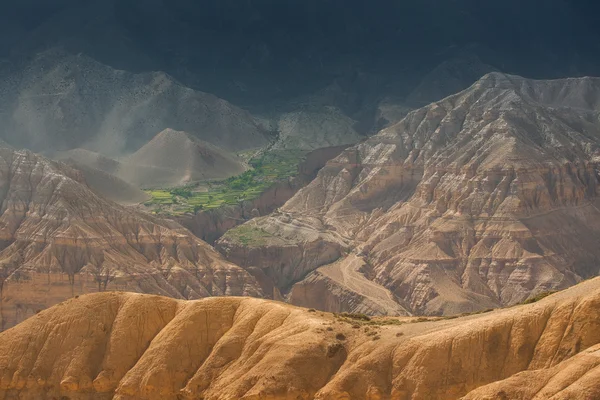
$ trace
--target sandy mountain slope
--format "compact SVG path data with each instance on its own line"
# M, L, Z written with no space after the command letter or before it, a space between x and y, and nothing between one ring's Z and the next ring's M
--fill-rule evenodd
M134 185L123 180L116 176L123 167L121 163L113 159L85 149L79 148L53 154L52 159L61 161L78 170L82 173L85 179L85 183L96 193L107 199L123 205L128 205L137 204L148 200L150 196Z
M52 159L71 162L78 165L84 165L90 168L100 170L112 174L116 174L121 167L120 162L112 158L108 157L96 152L81 148L76 148L65 151L58 152L51 155Z
M101 293L74 298L42 312L0 335L0 397L7 399L69 398L74 399L169 399L244 400L267 399L440 400L467 399L578 400L599 398L600 392L597 376L600 366L600 280L595 279L530 305L452 319L387 318L364 321L316 312L266 300L246 298L213 298L191 301L128 293Z
M183 130L197 137L227 149L235 150L262 146L268 142L264 132L258 127L250 114L217 97L182 86L167 74L160 72L135 74L111 68L81 54L73 55L60 50L52 49L36 55L30 60L3 67L0 89L0 117L5 130L5 139L10 143L40 151L65 150L83 146L110 155L117 155L140 147L162 130L168 128Z
M246 170L245 163L234 154L229 153L215 146L196 138L185 132L166 129L158 134L149 142L137 151L123 160L117 175L126 181L141 187L168 187L180 185L192 181L214 179L223 179L240 174Z
M88 167L87 165L66 161L67 164L82 172L86 183L95 193L109 200L122 205L132 205L141 203L150 199L152 197L142 190L118 177L101 170Z
M120 206L98 196L86 186L82 173L63 164L54 162L30 152L0 148L0 201L2 205L0 216L0 249L1 329L10 326L41 309L78 294L103 290L119 289L158 294L179 298L197 298L213 295L245 295L262 296L254 279L243 270L225 261L208 245L174 222L155 218Z
M258 266L294 303L341 311L362 309L385 315L386 309L365 303L374 293L367 285L350 288L342 277L359 274L391 291L380 299L392 297L412 314L453 314L518 303L536 292L569 287L584 278L597 275L600 262L600 214L598 197L600 174L600 79L587 78L550 81L535 81L492 72L465 91L408 114L406 118L359 145L349 148L320 171L317 178L285 204L279 213L250 222L249 227L261 233L261 242L241 243L233 231L225 235L217 244L230 260L244 266ZM337 310L338 305L347 305L349 297L355 300L350 309ZM333 263L326 272L316 268ZM305 276L307 281L291 287Z

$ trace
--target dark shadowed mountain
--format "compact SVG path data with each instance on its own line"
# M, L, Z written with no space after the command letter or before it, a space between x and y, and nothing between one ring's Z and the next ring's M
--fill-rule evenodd
M191 89L198 93L210 93L232 104L223 107L231 111L235 105L270 120L267 127L276 129L298 110L298 103L319 104L317 116L342 114L334 130L334 137L369 133L404 116L405 100L434 101L469 86L484 73L495 70L533 78L599 75L600 43L593 2L560 0L483 2L475 0L436 1L432 0L404 2L382 0L374 4L361 1L318 0L275 2L269 0L223 1L60 0L46 5L30 0L16 2L4 1L0 6L0 75L4 82L0 96L0 112L8 122L23 116L23 96L47 96L43 88L56 88L51 79L59 79L77 93L61 100L64 104L25 105L47 108L51 118L26 122L48 124L47 136L64 148L69 139L61 129L86 131L113 117L86 92L97 88L81 86L85 78L73 67L65 75L55 71L57 60L46 60L47 65L39 65L39 54L55 48L70 55L90 59L108 71L127 71L112 80L128 92L139 92L152 98L160 111L150 122L138 122L156 109L125 101L127 108L133 108L134 121L121 121L108 127L126 135L127 151L137 149L159 131L168 127L189 132L224 148L266 144L252 122L237 110L232 121L227 116L205 128L206 120L194 120L205 102L194 110L170 109L161 101L178 104L164 92L158 99L135 80L154 80L158 70L167 84ZM11 130L17 145L29 145L40 132ZM463 59L483 65L462 72ZM206 108L209 114L220 113L222 108L215 109L216 98ZM93 105L81 110L68 105L74 101ZM121 136L107 139L110 147L120 147L111 141L124 142ZM313 135L311 126L301 126L297 130ZM98 97L112 86L97 87ZM31 94L25 82L41 89ZM104 100L113 104L122 100L112 97ZM10 71L30 71L27 77ZM445 78L439 89L436 78ZM179 93L176 98L193 96ZM326 138L322 143L337 144Z

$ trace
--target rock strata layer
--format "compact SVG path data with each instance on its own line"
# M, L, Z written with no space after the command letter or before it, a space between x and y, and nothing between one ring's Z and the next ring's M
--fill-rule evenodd
M0 325L3 329L9 327L40 310L72 296L84 293L109 290L126 290L189 299L215 295L248 295L261 297L262 293L253 277L240 268L226 261L210 246L173 221L163 220L125 208L100 197L87 187L82 173L63 164L51 161L28 151L18 151L0 147Z
M232 262L262 268L283 293L289 293L292 302L319 298L323 285L343 287L336 302L345 303L357 296L368 299L377 291L369 284L349 286L342 277L357 274L353 264L358 256L367 267L360 274L390 293L402 307L415 314L447 315L515 304L539 292L566 288L597 274L600 263L600 79L590 78L538 81L492 72L465 91L408 114L403 120L362 143L349 148L323 168L316 178L285 204L278 213L251 221L247 227L263 233L260 241L244 241L232 230L216 244ZM335 261L338 272L328 274L319 269ZM313 306L331 310L329 305L314 299ZM365 304L356 304L355 310L373 308Z

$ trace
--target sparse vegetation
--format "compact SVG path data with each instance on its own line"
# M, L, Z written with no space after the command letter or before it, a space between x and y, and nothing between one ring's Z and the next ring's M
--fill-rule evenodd
M333 343L329 345L327 351L327 357L330 358L331 358L337 355L339 352L344 350L344 346L340 343Z
M539 301L555 293L557 293L557 291L544 291L534 296L529 298L523 302L521 303L524 304L531 304Z
M152 198L144 204L156 213L174 215L180 215L188 213L196 213L202 210L218 208L225 205L234 205L244 201L255 199L277 182L283 181L296 175L298 171L298 166L306 152L297 150L282 150L269 152L250 159L249 163L252 168L241 174L222 181L200 182L195 184L177 188L158 188L146 191Z
M364 325L365 332L369 332L371 328L376 330L378 327L387 326L400 325L440 320L449 318L447 317L429 317L407 318L379 317L374 317L372 318L364 314L356 313L340 313L338 314L334 314L335 318L340 322L351 324L353 328L357 329Z
M266 240L273 236L263 229L252 225L245 224L236 227L228 231L225 235L229 239L244 245L255 246L261 246L266 244Z
M457 318L470 316L483 314L491 312L495 310L496 309L490 308L489 309L479 310L481 311L468 312L452 315L440 317L441 319L448 320L455 319Z
M406 323L408 323L407 322L399 320L400 319L383 319L379 320L373 320L368 323L368 324L377 326L396 325L402 325ZM411 322L410 320L409 323Z
M416 323L418 323L430 321L430 319L426 317L420 317L416 319L411 321L411 322Z
M337 319L338 318L346 318L354 320L365 321L370 321L371 319L370 317L364 314L360 313L351 313L343 312L345 313L336 314Z

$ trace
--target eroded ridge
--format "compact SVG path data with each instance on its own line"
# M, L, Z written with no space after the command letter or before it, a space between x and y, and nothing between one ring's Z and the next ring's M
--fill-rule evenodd
M0 335L0 396L5 399L72 398L165 399L458 399L464 396L468 399L512 398L529 399L588 399L600 393L596 378L600 337L600 279L594 279L530 305L457 318L380 318L369 321L314 311L266 300L234 297L187 301L130 293L101 293L74 298L42 312Z
M217 244L231 261L243 266L260 267L293 303L306 305L306 299L320 296L326 286L329 294L316 307L332 311L370 310L374 314L386 314L385 307L375 307L371 299L378 291L361 284L357 291L330 273L332 268L352 272L357 256L365 266L361 271L367 279L389 291L399 305L414 314L448 315L516 304L539 292L564 289L597 274L600 257L600 188L600 138L599 119L600 80L593 78L536 81L499 73L487 74L467 90L409 113L403 120L332 159L311 182L271 216L258 218L243 228L263 233L263 242L241 243L232 232L224 236ZM346 309L335 309L341 303Z
M246 295L262 297L262 293L255 280L244 270L226 261L210 246L176 223L124 208L97 195L88 188L81 173L61 163L54 162L33 153L0 147L0 298L0 332L40 310L78 294L109 290L124 290L190 299L216 295Z

